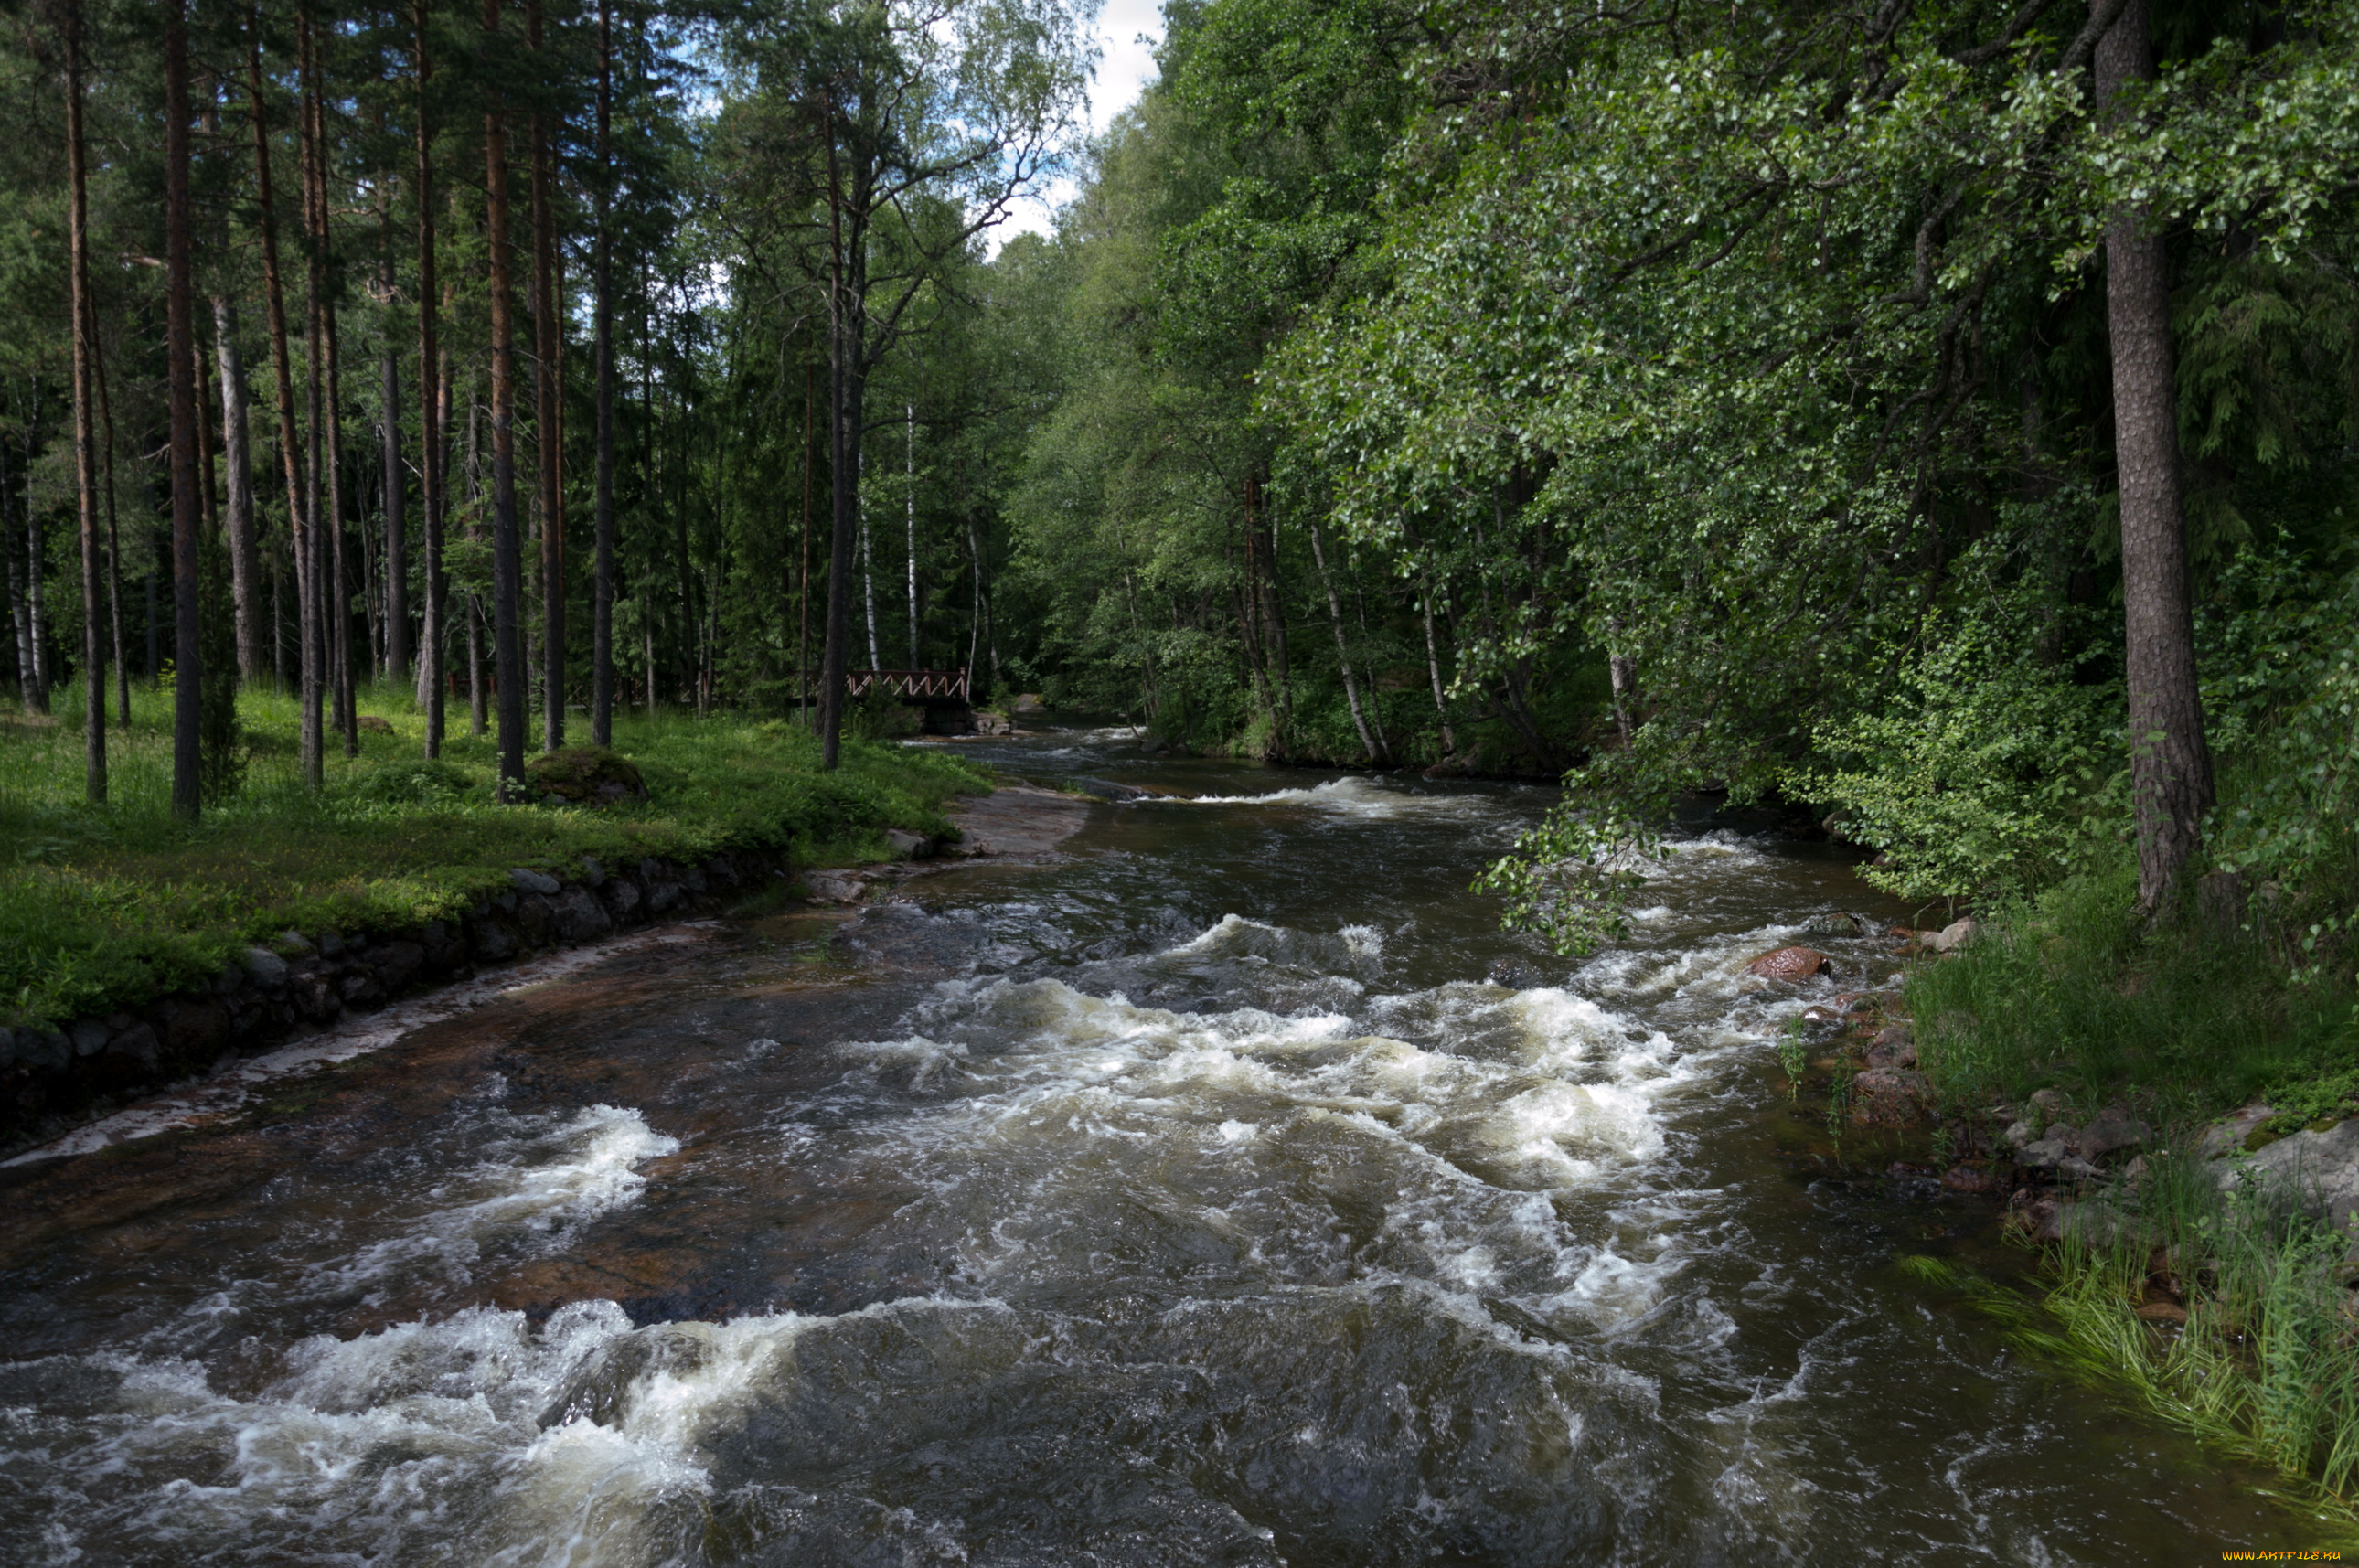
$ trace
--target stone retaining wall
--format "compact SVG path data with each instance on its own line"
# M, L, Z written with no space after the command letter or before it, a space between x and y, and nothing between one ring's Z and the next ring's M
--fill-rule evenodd
M510 873L511 887L484 898L460 918L393 932L287 932L268 945L248 948L205 988L166 996L137 1008L79 1020L63 1029L0 1029L0 1150L14 1151L56 1136L130 1099L210 1073L351 1014L375 1011L394 999L542 951L597 942L617 931L715 909L723 895L743 892L789 875L785 854L742 851L717 855L695 866L655 856L613 871L586 857L571 881L525 868Z

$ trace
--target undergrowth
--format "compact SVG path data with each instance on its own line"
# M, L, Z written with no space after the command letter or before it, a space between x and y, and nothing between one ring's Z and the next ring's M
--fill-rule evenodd
M1920 1060L1948 1102L1971 1107L2053 1086L2084 1112L2129 1095L2166 1120L2206 1119L2259 1095L2299 1094L2304 1083L2350 1073L2354 987L2327 975L2290 984L2278 934L2260 914L2239 929L2220 930L2191 918L2149 924L2135 913L2136 869L2124 855L2032 898L1983 912L1977 939L1956 953L1918 966L1906 984L1909 1007L1919 1025Z
M68 708L55 723L0 723L0 1022L54 1023L121 1007L211 977L234 948L284 930L399 930L458 913L518 866L572 871L585 855L617 865L657 855L691 860L733 848L786 849L806 864L884 858L883 829L948 833L943 800L990 787L969 767L936 754L847 739L840 771L821 772L815 738L793 724L730 716L616 715L615 746L641 768L651 799L598 808L501 805L494 795L494 741L456 733L438 763L420 757L423 720L392 694L364 691L360 709L386 715L393 733L363 731L359 757L347 760L332 733L325 789L308 792L298 775L294 702L266 693L241 693L239 715L247 747L242 785L190 827L169 812L170 692L139 691L130 727L109 726L110 801L84 806L79 709Z
M2157 1157L2135 1189L2079 1206L2062 1241L2043 1258L2033 1295L2008 1289L1937 1258L1909 1258L1902 1265L1920 1279L1961 1291L1980 1310L2002 1321L2017 1344L2093 1382L2124 1389L2166 1421L2280 1476L2288 1496L2359 1541L2359 1318L2338 1267L2353 1246L2289 1185L2247 1178L2223 1189L2207 1162L2177 1155Z

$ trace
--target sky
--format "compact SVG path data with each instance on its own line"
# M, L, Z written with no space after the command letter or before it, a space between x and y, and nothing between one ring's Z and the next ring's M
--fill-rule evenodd
M1162 37L1161 0L1105 0L1095 27L1101 54L1091 90L1089 124L1092 134L1102 133L1116 114L1135 103L1157 73L1152 53ZM1074 194L1074 183L1068 178L1047 187L1039 197L1019 203L1008 220L993 232L994 248L1016 233L1049 233L1055 210Z

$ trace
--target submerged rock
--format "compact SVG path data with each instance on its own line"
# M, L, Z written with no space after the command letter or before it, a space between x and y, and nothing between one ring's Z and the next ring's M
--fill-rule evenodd
M1854 1127L1901 1128L1922 1121L1930 1116L1934 1097L1930 1080L1923 1073L1898 1068L1871 1067L1854 1077L1851 1087L1852 1100L1850 1116Z

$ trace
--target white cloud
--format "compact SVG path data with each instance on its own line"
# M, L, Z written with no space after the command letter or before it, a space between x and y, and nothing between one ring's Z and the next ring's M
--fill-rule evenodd
M1161 0L1105 0L1094 28L1102 55L1094 72L1090 96L1089 125L1093 135L1103 133L1117 114L1133 104L1158 74L1153 54L1163 36ZM1052 229L1055 211L1076 193L1072 180L1060 179L1015 206L1009 218L991 233L992 249L1016 233L1047 234Z

